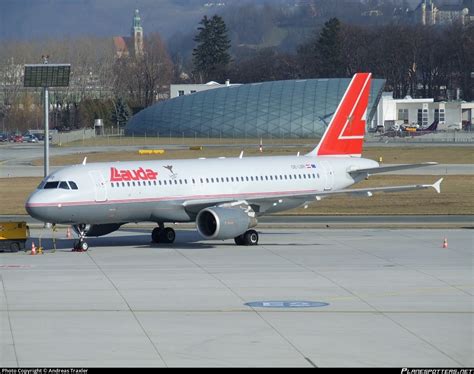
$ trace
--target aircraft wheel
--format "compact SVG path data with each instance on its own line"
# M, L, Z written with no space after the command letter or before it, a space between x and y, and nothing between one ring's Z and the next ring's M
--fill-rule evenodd
M240 235L234 238L235 244L238 245L244 245L245 243L244 238L244 234L243 234L241 235Z
M176 236L175 231L171 228L168 227L163 230L162 231L160 235L160 240L161 242L170 244L174 242Z
M244 244L247 245L257 245L258 243L259 237L257 231L253 230L248 230L244 235Z
M152 242L157 243L161 242L160 241L162 229L158 227L154 228L151 234L152 240Z
M73 251L78 252L84 252L88 250L89 246L87 242L79 240L76 240L74 244Z
M81 242L79 246L80 246L80 250L85 252L86 251L87 251L89 247L87 242L83 241L84 242Z

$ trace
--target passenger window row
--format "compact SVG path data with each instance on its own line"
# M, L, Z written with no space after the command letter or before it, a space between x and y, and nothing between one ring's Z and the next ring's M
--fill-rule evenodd
M251 182L264 181L276 181L306 179L319 179L320 177L319 173L313 173L311 174L293 174L277 175L255 176L227 177L205 178L193 178L189 181L193 184L199 183L203 184L216 183ZM111 182L111 187L124 187L147 186L158 186L184 185L188 185L188 179L173 179L175 180L143 181Z

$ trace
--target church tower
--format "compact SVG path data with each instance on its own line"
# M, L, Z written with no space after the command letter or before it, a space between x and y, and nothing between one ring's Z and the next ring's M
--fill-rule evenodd
M139 57L143 56L144 43L143 42L143 29L141 25L141 20L138 9L135 10L135 11L131 33L134 49L135 57Z

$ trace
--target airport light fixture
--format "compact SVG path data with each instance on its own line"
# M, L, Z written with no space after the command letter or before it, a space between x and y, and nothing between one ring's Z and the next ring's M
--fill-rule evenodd
M44 176L46 177L49 173L49 94L48 89L51 87L68 87L69 83L71 64L48 64L47 60L50 56L42 56L43 60L43 64L26 64L24 72L24 87L43 87L44 109Z

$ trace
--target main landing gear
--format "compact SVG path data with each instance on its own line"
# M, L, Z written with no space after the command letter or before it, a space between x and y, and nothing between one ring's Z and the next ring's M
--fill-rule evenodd
M257 245L258 243L259 237L257 231L253 230L249 230L244 233L234 238L235 243L238 245L246 245L244 246Z
M162 223L159 223L159 227L154 228L151 235L152 238L152 242L157 243L163 243L170 244L174 242L176 236L175 231L171 228L167 227L166 229Z
M81 224L79 225L74 225L73 227L74 231L78 234L79 238L78 239L74 241L74 244L73 251L82 252L84 252L88 250L89 246L87 242L85 241L86 231L86 226L85 224Z

